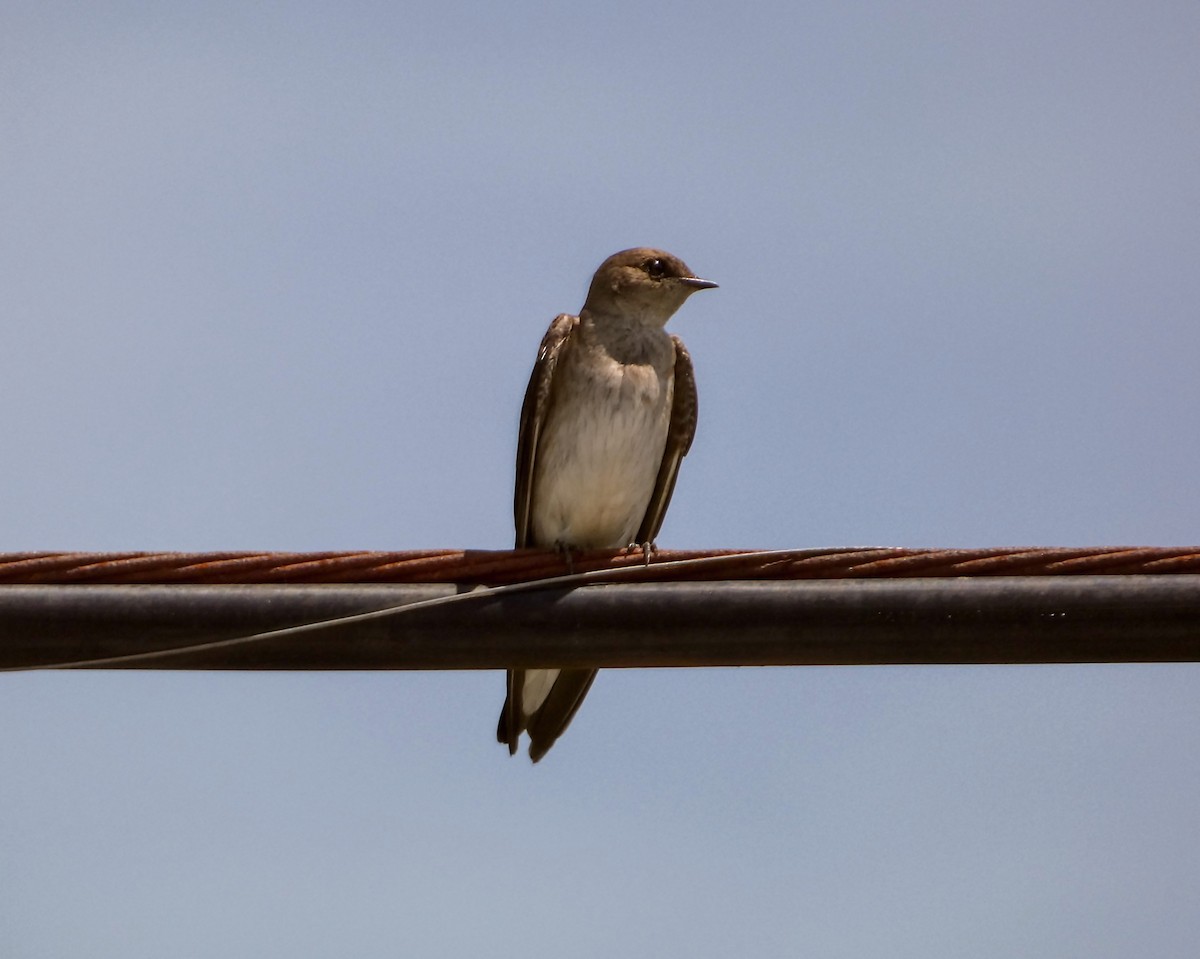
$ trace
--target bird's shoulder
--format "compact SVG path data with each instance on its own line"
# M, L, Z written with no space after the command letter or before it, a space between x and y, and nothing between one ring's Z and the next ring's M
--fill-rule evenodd
M579 325L579 316L560 314L551 323L540 344L530 379L522 411L522 421L538 421L544 413L552 388L554 373L568 349L574 333Z
M537 356L536 364L555 364L579 324L580 320L579 316L568 314L559 314L551 323L541 341Z

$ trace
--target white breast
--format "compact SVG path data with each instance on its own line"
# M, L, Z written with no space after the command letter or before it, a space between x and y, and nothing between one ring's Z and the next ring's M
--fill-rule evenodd
M532 507L533 534L536 544L587 548L620 547L633 542L648 505L662 459L670 419L673 385L673 345L663 336L670 360L660 348L646 364L620 364L604 353L577 351L567 369L559 370L552 406L539 439Z

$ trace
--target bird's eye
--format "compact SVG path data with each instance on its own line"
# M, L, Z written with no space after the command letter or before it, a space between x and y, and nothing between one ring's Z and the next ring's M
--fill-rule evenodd
M667 271L666 266L661 259L654 258L647 261L643 266L650 277L655 278L663 277Z

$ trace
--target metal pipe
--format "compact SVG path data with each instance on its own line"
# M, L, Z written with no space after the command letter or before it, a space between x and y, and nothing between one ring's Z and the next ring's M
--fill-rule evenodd
M539 666L594 667L1024 663L1200 661L1200 574L1019 577L602 585L495 594L440 585L198 586L0 586L0 669L38 668L194 646L459 593L459 599L435 607L398 612L379 619L115 664L116 668L195 669L484 669Z

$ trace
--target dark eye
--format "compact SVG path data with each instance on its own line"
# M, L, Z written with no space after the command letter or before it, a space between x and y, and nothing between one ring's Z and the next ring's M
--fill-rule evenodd
M654 258L645 262L644 267L649 276L653 278L659 278L664 276L667 272L667 268L661 259Z

